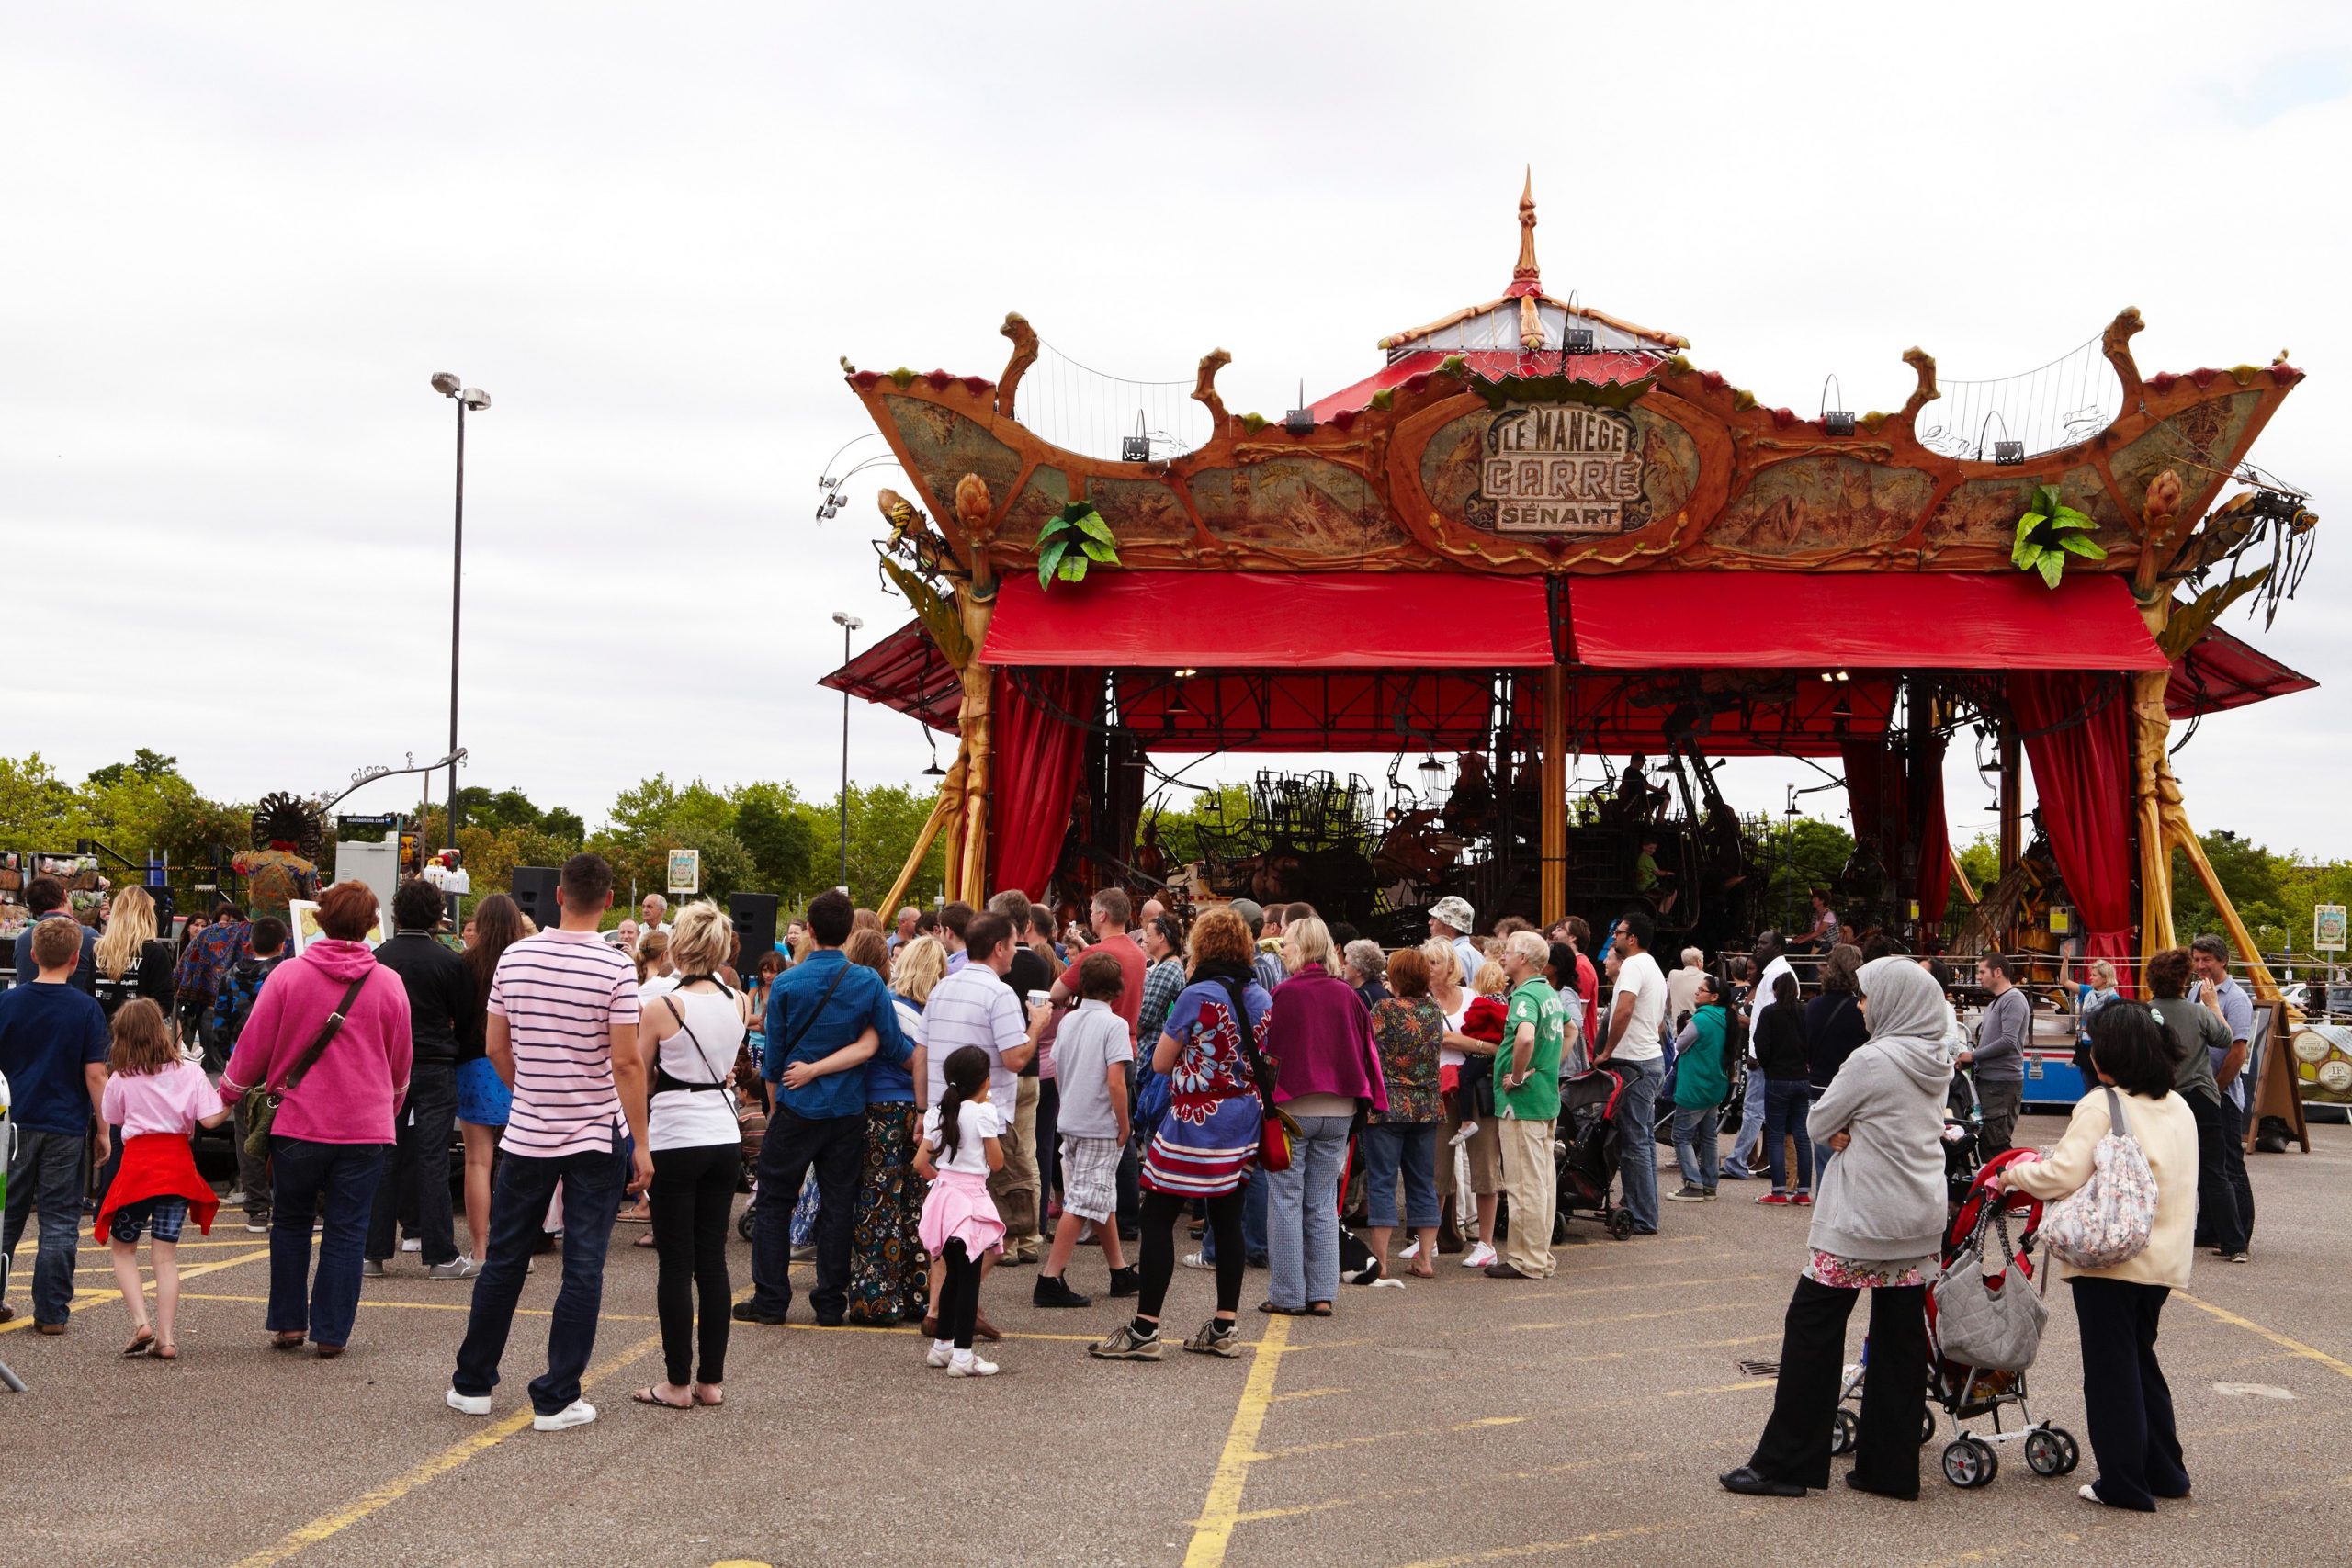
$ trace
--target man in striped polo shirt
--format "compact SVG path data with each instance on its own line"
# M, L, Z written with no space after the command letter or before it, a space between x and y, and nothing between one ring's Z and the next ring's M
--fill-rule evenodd
M560 1188L563 1217L562 1281L551 1313L546 1372L529 1385L537 1429L549 1432L594 1421L597 1410L580 1396L581 1379L593 1353L608 1241L623 1190L640 1192L651 1180L644 1067L635 1043L639 1002L630 957L599 939L598 928L612 898L612 868L598 856L582 853L566 863L560 884L560 925L512 944L498 962L487 1003L486 1054L514 1090L483 1260L447 1404L464 1414L487 1416L521 1288L550 1201Z

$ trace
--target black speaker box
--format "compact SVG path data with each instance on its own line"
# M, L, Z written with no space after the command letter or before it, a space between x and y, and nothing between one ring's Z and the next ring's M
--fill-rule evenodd
M511 894L522 912L543 930L555 927L560 919L558 895L560 874L557 868L517 866L513 869L510 883Z
M750 976L755 971L762 957L775 949L780 899L776 896L755 893L730 893L729 902L731 919L741 944L735 966L739 976Z

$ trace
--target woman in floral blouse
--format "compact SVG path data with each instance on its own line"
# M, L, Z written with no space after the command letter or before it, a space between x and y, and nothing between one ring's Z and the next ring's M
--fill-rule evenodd
M1365 1237L1374 1262L1357 1282L1368 1284L1387 1273L1390 1242L1397 1224L1398 1175L1403 1174L1405 1222L1419 1234L1419 1247L1408 1271L1419 1278L1433 1278L1440 1211L1435 1181L1438 1128L1442 1115L1439 1089L1439 1050L1446 1032L1446 1018L1430 996L1430 969L1420 949L1406 947L1388 957L1385 976L1391 995L1374 1006L1370 1023L1388 1090L1388 1109L1372 1113L1361 1137L1370 1222Z

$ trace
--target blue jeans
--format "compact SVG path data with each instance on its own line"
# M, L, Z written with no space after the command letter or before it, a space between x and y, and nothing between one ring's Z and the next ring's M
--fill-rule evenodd
M1765 1078L1759 1069L1751 1068L1748 1072L1741 1122L1735 1140L1731 1156L1723 1165L1723 1174L1736 1179L1747 1179L1754 1174L1743 1156L1757 1145L1762 1134L1766 1113Z
M1809 1191L1813 1182L1812 1152L1806 1122L1812 1099L1810 1082L1804 1079L1767 1079L1766 1084L1766 1147L1768 1169L1774 1192L1789 1191L1783 1152L1783 1136L1793 1136L1797 1163L1795 1190Z
M364 1245L388 1145L328 1143L271 1135L273 1182L269 1298L266 1326L274 1333L305 1331L315 1345L342 1346L348 1342L358 1305ZM315 1279L311 1274L313 1214L323 1218Z
M1679 1171L1686 1184L1712 1191L1718 1184L1720 1107L1687 1108L1678 1106L1672 1115L1672 1135Z
M1248 1179L1242 1189L1241 1230L1247 1265L1263 1267L1268 1259L1268 1213L1270 1176L1263 1168L1253 1163L1247 1172ZM1216 1231L1213 1224L1204 1231L1203 1238L1204 1262L1214 1263L1216 1258Z
M31 1281L33 1317L38 1324L62 1325L67 1321L74 1294L86 1134L18 1127L15 1151L8 1162L5 1228L0 1247L12 1261L30 1211L39 1209L39 1247Z
M1620 1111L1622 1134L1621 1180L1624 1205L1632 1214L1637 1231L1654 1233L1658 1226L1658 1201L1655 1136L1656 1103L1664 1075L1657 1060L1616 1064L1624 1074L1624 1088Z
M1298 1118L1300 1134L1294 1139L1289 1168L1267 1173L1269 1258L1272 1276L1268 1298L1279 1308L1300 1309L1314 1302L1335 1302L1339 1281L1339 1174L1347 1147L1352 1116L1307 1116Z
M562 1277L549 1321L547 1371L528 1385L535 1414L558 1414L578 1399L595 1338L608 1243L630 1168L616 1131L610 1149L545 1157L502 1155L492 1197L486 1247L451 1385L460 1395L487 1396L500 1381L499 1369L532 1254L538 1245L547 1211L560 1185L563 1201Z
M1435 1186L1436 1123L1367 1123L1359 1143L1365 1175L1368 1224L1374 1228L1394 1228L1398 1224L1397 1185L1401 1168L1405 1189L1405 1224L1415 1229L1437 1227L1440 1213Z

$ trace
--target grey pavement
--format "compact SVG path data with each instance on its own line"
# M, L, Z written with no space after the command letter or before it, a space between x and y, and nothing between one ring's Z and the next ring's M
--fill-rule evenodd
M2200 1255L2196 1280L2166 1308L2162 1343L2197 1493L2153 1517L2119 1515L2078 1501L2071 1480L2035 1477L2011 1445L1990 1488L1962 1494L1928 1467L1921 1502L1904 1505L1834 1489L1796 1502L1730 1496L1713 1477L1745 1458L1769 1407L1771 1385L1738 1364L1776 1356L1781 1315L1804 1254L1804 1213L1755 1207L1759 1183L1726 1183L1714 1205L1667 1204L1662 1236L1613 1243L1584 1221L1549 1282L1492 1282L1443 1260L1439 1280L1377 1291L1345 1287L1331 1320L1260 1317L1261 1272L1244 1295L1247 1356L1229 1361L1171 1353L1160 1365L1091 1363L1083 1343L1120 1320L1114 1303L1071 1313L1030 1308L1031 1269L999 1271L983 1303L1007 1334L998 1379L956 1382L923 1369L912 1332L816 1329L737 1325L725 1409L673 1412L632 1406L626 1392L658 1378L650 1256L619 1227L590 1394L602 1418L561 1435L531 1432L522 1386L536 1371L545 1316L520 1318L493 1418L469 1421L440 1404L470 1286L425 1280L411 1254L368 1286L349 1354L331 1362L265 1348L266 1241L230 1226L189 1248L179 1364L119 1359L127 1323L100 1250L85 1245L74 1332L57 1340L0 1328L0 1352L33 1386L0 1399L11 1562L360 1564L1060 1563L1234 1565L1551 1563L2322 1563L2352 1559L2352 1229L2342 1221L2352 1129L2317 1126L2313 1152L2253 1160L2261 1216L2253 1262L2231 1268ZM2083 1435L2073 1312L2055 1285L2034 1411ZM1167 1320L1180 1333L1208 1313L1210 1278L1180 1269ZM2053 1142L2060 1121L2030 1117L2018 1142ZM544 1265L524 1306L543 1314L555 1282ZM1099 1254L1072 1267L1081 1290L1101 1285ZM748 1247L730 1251L739 1286L748 1282Z

